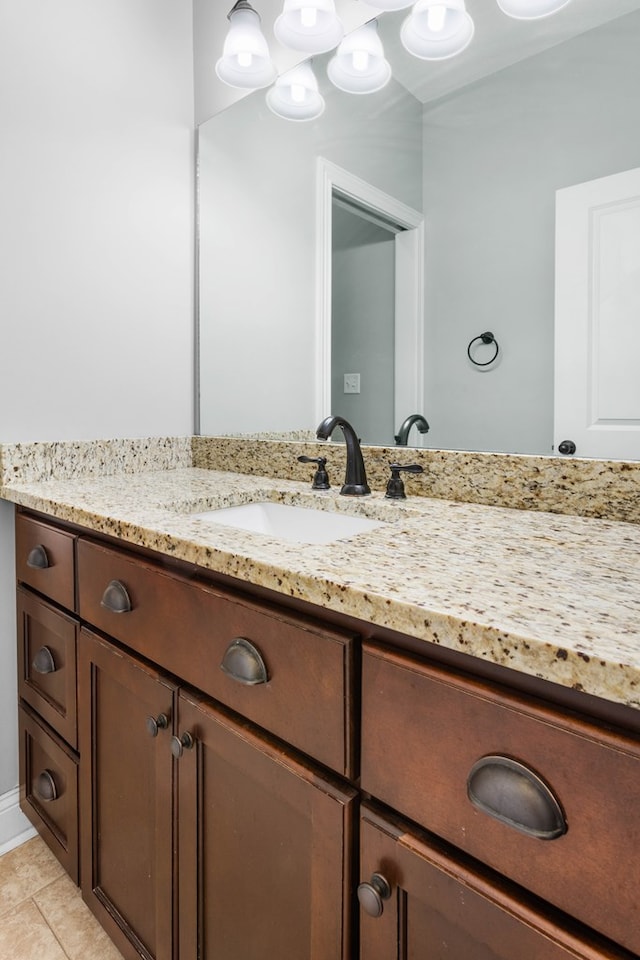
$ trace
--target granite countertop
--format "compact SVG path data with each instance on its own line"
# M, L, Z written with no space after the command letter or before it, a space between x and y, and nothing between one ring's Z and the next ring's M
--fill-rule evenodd
M5 482L0 492L5 499L242 580L548 680L640 709L640 525L416 497L400 502L386 501L380 492L366 498L343 498L334 490L316 494L308 484L190 467L181 467L114 476ZM363 514L386 522L378 528L325 546L289 543L196 520L189 513L258 499L269 499Z

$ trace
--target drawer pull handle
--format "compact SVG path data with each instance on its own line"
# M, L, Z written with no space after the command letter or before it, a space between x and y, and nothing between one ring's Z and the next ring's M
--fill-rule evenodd
M52 673L56 671L56 667L54 659L50 649L46 646L42 646L36 654L32 662L32 667L35 672L43 675Z
M152 716L147 716L145 722L147 731L151 737L158 737L159 730L168 728L169 722L168 717L164 714L160 714L156 719Z
M500 756L486 756L475 763L469 774L467 782L467 793L472 804L481 811L530 837L551 841L567 832L567 825L560 804L546 783L533 771L524 765L508 757Z
M58 790L52 773L48 770L44 770L37 778L34 783L33 788L34 792L39 799L44 802L50 802L58 798Z
M390 898L391 894L391 886L385 877L378 873L374 873L371 878L370 882L364 882L360 883L357 889L357 894L360 904L367 914L376 919L382 915L384 908L384 901Z
M126 588L120 581L116 580L110 581L105 590L101 601L101 605L110 611L119 614L132 611L132 603Z
M173 756L177 759L181 758L185 750L189 750L193 748L195 744L195 741L193 737L189 732L185 732L179 737L173 735L171 742L171 751Z
M259 651L251 642L244 638L236 638L231 643L225 653L221 664L221 668L225 674L237 682L246 685L256 685L268 682L268 675L265 663Z
M47 569L50 565L49 558L46 550L44 546L39 544L33 547L29 553L26 562L28 567L36 569Z

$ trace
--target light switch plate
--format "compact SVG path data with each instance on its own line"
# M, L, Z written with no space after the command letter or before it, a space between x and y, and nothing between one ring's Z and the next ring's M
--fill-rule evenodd
M344 375L344 394L360 394L360 373L348 373Z

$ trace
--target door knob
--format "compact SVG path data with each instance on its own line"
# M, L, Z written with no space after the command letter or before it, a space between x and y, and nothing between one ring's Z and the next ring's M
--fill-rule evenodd
M193 736L190 733L186 732L179 737L173 735L171 742L171 751L174 757L178 759L183 756L184 750L192 749L195 743Z
M164 714L160 714L156 719L152 716L147 716L145 722L147 731L151 737L157 737L159 730L168 728L168 717Z
M383 901L389 899L391 895L391 886L385 877L378 873L374 873L371 878L370 882L362 882L357 889L357 894L360 904L368 915L372 917L377 918L382 915L384 907Z

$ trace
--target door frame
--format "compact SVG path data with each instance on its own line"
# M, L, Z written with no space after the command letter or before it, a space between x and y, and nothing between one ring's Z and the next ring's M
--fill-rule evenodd
M315 416L318 423L331 413L332 232L332 202L334 193L339 193L358 205L390 221L402 229L395 237L396 268L395 301L395 372L394 425L399 426L399 417L403 419L411 413L421 412L424 404L424 215L364 180L323 157L317 157L316 181L316 261Z

